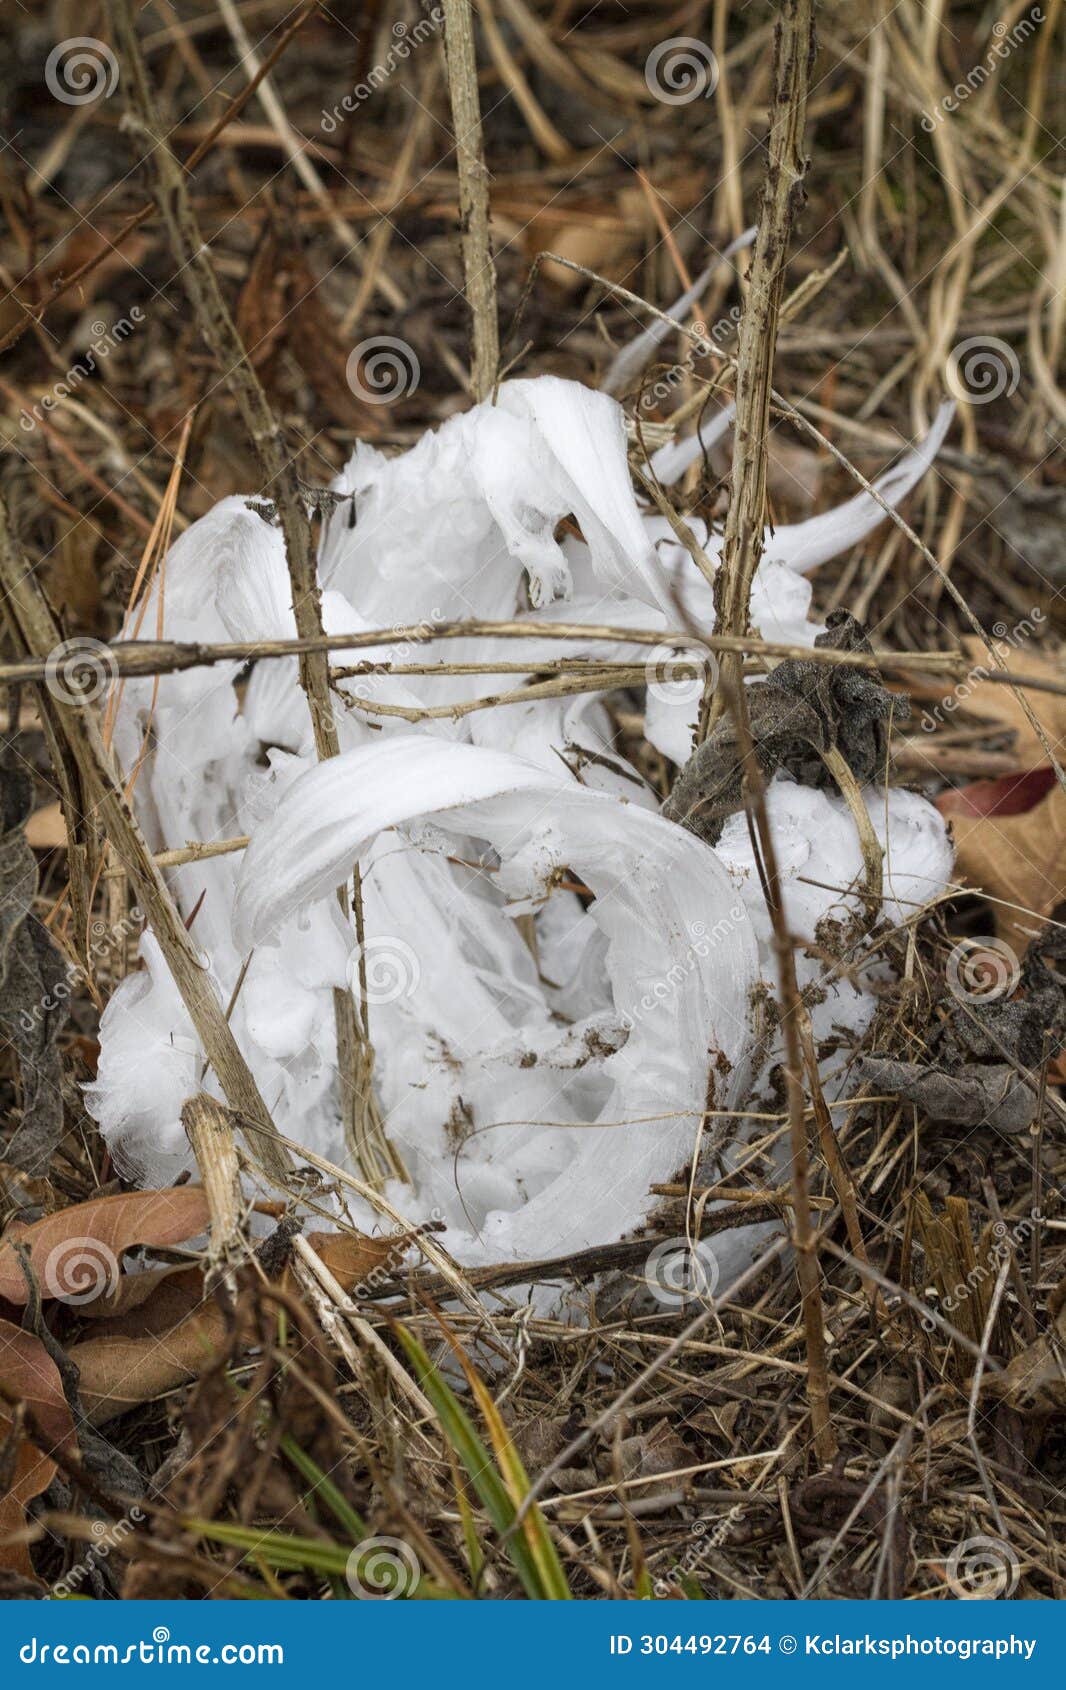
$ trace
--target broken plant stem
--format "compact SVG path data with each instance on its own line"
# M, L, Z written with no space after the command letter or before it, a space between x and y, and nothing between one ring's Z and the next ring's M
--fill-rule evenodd
M764 890L778 965L782 1035L785 1047L785 1076L790 1138L790 1173L793 1197L794 1237L807 1355L807 1388L816 1453L824 1464L833 1460L837 1446L830 1415L827 1361L821 1290L821 1272L817 1258L818 1238L813 1225L803 1079L804 1066L801 1019L806 1013L798 987L793 941L786 924L777 859L765 798L765 783L752 738L743 685L728 695L745 773L750 825L754 827L765 870Z
M774 33L773 100L765 181L750 273L748 296L739 332L731 493L723 540L722 567L715 590L716 624L724 633L743 634L748 623L751 586L762 554L766 520L767 451L774 356L790 238L796 213L804 198L803 180L806 168L803 146L809 78L815 50L813 0L785 0ZM739 688L739 662L730 656L724 664L724 688L701 714L703 739L721 714L723 692Z
M471 383L475 401L488 399L495 386L500 362L495 273L489 224L488 174L484 154L471 0L442 0L444 19L444 42L455 139L459 190L460 233L467 302L473 317Z
M128 124L147 145L146 159L156 175L156 196L198 325L227 382L257 454L265 488L271 492L283 534L297 631L302 641L322 638L321 605L310 525L296 468L286 449L280 429L225 302L189 196L185 176L168 146L158 115L134 21L132 0L111 0L117 38L127 67ZM390 1177L404 1177L402 1166L388 1143L372 1085L373 1054L364 1047L350 992L340 988L334 990L338 1067L346 1135L369 1183L376 1185ZM310 711L317 755L321 761L337 755L339 748L325 653L308 647L300 656L300 678ZM346 891L337 892L345 919L349 915Z
M604 625L519 621L469 621L446 622L427 630L425 623L360 632L282 639L221 642L123 641L93 648L117 677L172 673L219 664L281 658L307 653L362 649L389 644L423 644L476 637L515 639L599 640L655 647L674 644L691 649L692 629L638 629ZM763 640L753 634L734 636L701 633L697 640L710 651L731 652L769 658L797 658L832 666L925 673L963 681L973 673L973 661L964 654L893 651L858 652ZM1005 670L983 674L982 681L1066 697L1066 680ZM45 681L48 674L48 658L32 656L0 663L0 685ZM347 665L331 671L336 677L367 672L414 673L400 666L385 664L366 671L362 665ZM592 668L608 668L608 663L592 658L585 660ZM496 666L481 666L485 672L496 672ZM455 673L476 672L472 669L454 668ZM539 666L535 663L523 665L526 672Z
M883 852L854 772L839 748L832 746L820 752L822 760L836 782L854 820L858 834L864 863L864 894L868 904L867 917L870 923L877 920L883 897Z
M181 1112L182 1123L193 1150L211 1217L209 1260L213 1269L235 1258L241 1249L240 1228L243 1206L232 1119L229 1111L215 1098L204 1092L186 1100Z

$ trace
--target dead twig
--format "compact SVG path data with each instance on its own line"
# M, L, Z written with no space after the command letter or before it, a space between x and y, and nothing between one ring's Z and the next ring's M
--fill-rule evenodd
M747 627L751 586L762 554L766 520L767 449L775 345L792 228L804 195L805 158L803 148L809 78L815 51L813 0L786 0L774 30L774 101L767 150L767 165L745 310L740 326L736 384L736 413L731 480L732 491L724 533L722 567L715 585L716 625L725 633L741 635ZM702 740L722 711L724 692L706 696L698 736ZM738 663L730 656L722 667L725 691L738 689Z
M489 224L488 173L484 156L471 0L442 0L444 16L444 38L459 180L460 235L467 301L473 318L473 352L471 384L476 401L488 398L496 384L499 361L499 338L496 299L496 282Z

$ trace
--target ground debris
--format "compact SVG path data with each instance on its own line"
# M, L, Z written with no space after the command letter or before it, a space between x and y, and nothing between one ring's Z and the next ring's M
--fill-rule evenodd
M1066 932L1050 925L1027 947L1018 979L1023 995L1009 1000L1000 996L984 1002L958 986L945 998L946 1014L929 1043L929 1061L915 1062L868 1055L858 1063L858 1078L879 1090L890 1092L920 1108L933 1121L952 1122L961 1127L986 1126L1011 1135L1026 1131L1037 1115L1039 1088L1029 1071L1054 1058L1066 1040L1066 992L1056 966L1066 959ZM969 966L979 968L980 956L974 956Z
M23 830L34 804L33 783L28 771L17 762L10 748L0 761L0 1026L16 1051L22 1089L22 1120L5 1147L5 1159L31 1174L43 1175L63 1131L62 1073L56 1040L66 1018L65 999L56 991L66 978L66 967L46 928L31 911L37 888L37 865Z
M829 789L835 785L820 753L838 748L860 783L868 783L884 768L889 718L907 714L908 706L892 696L874 676L853 668L829 666L810 659L788 658L778 664L764 682L747 689L751 739L766 779L782 768L804 785ZM727 713L683 768L663 811L711 845L717 842L726 819L743 806L743 762L733 715ZM817 648L851 651L871 651L864 627L847 611L833 611L827 619L827 631L813 641Z

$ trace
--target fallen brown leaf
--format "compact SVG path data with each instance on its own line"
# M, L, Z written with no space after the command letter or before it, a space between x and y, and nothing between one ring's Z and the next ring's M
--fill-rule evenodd
M1049 1296L1048 1311L1052 1324L1050 1331L1040 1336L1015 1356L1003 1372L991 1375L985 1380L985 1391L1003 1401L1020 1414L1037 1415L1062 1414L1066 1409L1066 1373L1063 1368L1062 1353L1066 1340L1066 1280L1062 1280Z
M89 1419L98 1424L189 1383L210 1364L226 1337L225 1318L215 1299L204 1291L203 1277L198 1267L160 1270L121 1281L120 1286L135 1285L136 1280L149 1281L144 1297L117 1295L108 1306L100 1302L99 1334L71 1347L70 1356L79 1368L81 1398ZM399 1262L403 1241L414 1234L377 1238L347 1233L312 1233L308 1240L345 1292L351 1292L377 1272ZM281 1278L282 1289L296 1290L288 1269Z
M949 821L956 849L956 873L971 886L1002 902L995 904L996 934L1021 956L1033 936L1062 901L1066 887L1066 794L1049 767L942 793L937 803Z
M21 1307L27 1300L27 1285L14 1247L16 1243L25 1244L43 1296L80 1304L115 1292L120 1278L121 1253L137 1244L160 1247L178 1244L207 1229L209 1217L205 1198L200 1187L187 1186L154 1191L122 1193L71 1206L32 1223L12 1223L0 1241L0 1297Z
M981 678L968 683L965 705L967 712L1000 724L1014 734L1013 749L1021 769L1044 763L1047 756L1046 748L1034 731L1015 692L1008 686ZM1066 696L1022 689L1026 700L1054 747L1066 737ZM1062 684L1063 679L1062 660L1028 650L1022 654L1012 650L1003 655L1008 668ZM991 668L992 663L983 641L973 635L962 639L963 650L977 668Z
M403 1253L406 1243L414 1234L395 1235L391 1237L373 1237L352 1232L337 1233L311 1233L307 1240L346 1292L350 1292L362 1281L377 1273L387 1263L391 1262L398 1273L401 1269Z
M26 1504L46 1489L57 1469L49 1454L16 1430L13 1418L14 1404L24 1403L51 1448L63 1448L74 1443L74 1427L58 1371L39 1339L0 1318L0 1385L4 1389L0 1404L0 1459L10 1455L7 1444L13 1435L19 1438L12 1472L0 1500L0 1567L33 1576L33 1569L25 1542L5 1541L24 1528Z
M140 1337L122 1336L94 1337L72 1346L68 1354L79 1370L81 1401L90 1422L99 1425L136 1406L154 1400L198 1377L211 1362L225 1337L225 1318L215 1301L207 1301L163 1336Z

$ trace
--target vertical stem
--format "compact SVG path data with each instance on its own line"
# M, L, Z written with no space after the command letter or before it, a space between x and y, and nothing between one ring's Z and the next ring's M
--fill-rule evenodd
M204 1092L185 1100L181 1113L182 1123L194 1152L211 1218L209 1256L212 1266L219 1265L238 1249L240 1244L240 1226L243 1209L238 1161L230 1112L214 1098Z
M815 48L813 0L784 0L774 35L773 92L767 166L749 282L749 293L739 335L731 493L723 540L723 562L716 585L716 631L742 636L747 630L751 584L762 553L766 514L766 461L774 355L790 238L795 216L804 198L803 182L807 161L803 153L807 95ZM736 690L740 683L740 657L729 655L722 662L723 693L704 699L699 736L701 741L722 712L724 691Z
M801 1024L805 1013L796 975L793 941L788 930L781 897L778 864L765 801L765 784L752 739L743 686L728 695L735 722L747 787L747 797L765 870L764 891L772 925L774 949L778 966L782 1031L785 1047L785 1070L790 1142L790 1167L797 1273L800 1287L807 1358L807 1389L816 1454L822 1463L831 1462L838 1449L830 1415L827 1361L818 1248L811 1210L809 1156L805 1118Z
M459 189L460 232L466 296L473 318L472 386L475 398L480 401L490 397L497 379L499 348L495 274L489 227L488 174L484 156L471 0L443 0L445 49L456 147Z

